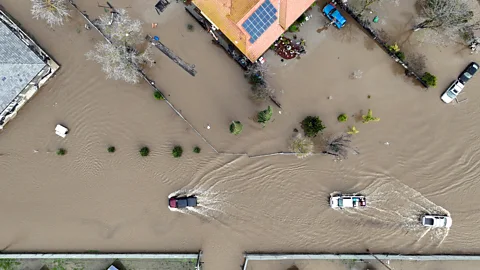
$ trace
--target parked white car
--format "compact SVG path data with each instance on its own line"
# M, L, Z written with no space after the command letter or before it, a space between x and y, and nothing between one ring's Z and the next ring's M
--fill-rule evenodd
M444 227L448 228L452 226L452 221L451 217L446 216L426 215L422 217L422 225L428 227Z
M447 89L442 95L441 98L442 101L446 103L449 103L455 99L458 95L464 88L464 84L458 80L455 80Z

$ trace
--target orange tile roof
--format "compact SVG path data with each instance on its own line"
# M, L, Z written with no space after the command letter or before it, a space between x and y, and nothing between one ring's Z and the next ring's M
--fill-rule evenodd
M315 0L194 0L192 1L202 12L202 13L228 37L232 43L253 62L257 60L290 25L304 12L312 5ZM273 6L277 9L277 20L253 43L249 43L250 36L241 25L257 10L257 8L266 1L270 1Z

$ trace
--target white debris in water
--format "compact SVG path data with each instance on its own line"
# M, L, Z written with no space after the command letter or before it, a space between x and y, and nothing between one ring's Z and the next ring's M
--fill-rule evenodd
M388 145L387 146L391 144L389 142L385 142L384 145Z
M282 114L281 110L280 112L279 110L279 114Z
M330 100L334 98L332 96L328 96L329 101Z
M206 128L209 129L211 128L210 125L207 124Z

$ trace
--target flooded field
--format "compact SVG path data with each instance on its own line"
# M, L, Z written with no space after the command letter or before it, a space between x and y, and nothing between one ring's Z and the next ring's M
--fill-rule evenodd
M297 34L307 40L307 54L300 59L283 62L271 52L267 53L267 61L272 69L272 80L283 109L275 109L272 122L263 128L251 118L268 104L256 104L249 99L249 87L240 68L221 49L211 44L211 37L183 10L183 4L172 2L165 12L158 16L153 7L156 1L113 1L113 5L127 9L131 16L145 22L145 32L156 35L186 61L195 65L198 73L194 78L158 51L154 53L157 64L147 72L169 99L219 151L253 155L288 150L287 141L306 115L319 115L327 127L325 135L341 132L354 124L361 132L354 137L354 146L361 152L340 163L329 157L315 156L301 160L291 156L256 158L216 154L164 103L153 98L151 89L146 84L132 85L106 79L98 64L85 60L85 55L101 37L96 32L85 30L83 20L75 13L64 26L50 30L43 22L31 19L29 0L6 0L1 3L62 67L58 73L0 134L0 166L1 174L0 213L3 217L0 233L0 249L7 251L98 251L204 252L205 269L239 269L244 251L281 252L363 252L367 247L373 252L402 253L480 253L478 184L480 155L479 128L474 122L480 114L479 78L473 78L465 90L469 102L447 106L438 99L441 93L470 61L480 61L480 56L454 52L459 48L438 49L424 45L429 54L429 69L439 77L438 87L425 91L405 80L397 65L379 48L371 45L362 32L355 28L349 29L354 38L348 38L333 27L317 32L326 22L318 12ZM334 191L364 193L372 206L362 210L332 210L328 204L328 197ZM170 211L167 204L169 195L178 191L199 195L199 209ZM448 215L453 219L453 228L429 230L419 226L419 216L431 212ZM76 1L80 7L94 17L104 12L96 1ZM363 124L355 119L370 108L381 122ZM231 135L227 127L232 120L241 120L245 127L240 137ZM66 140L54 135L54 127L58 122L68 126L71 131ZM178 160L171 157L173 145L182 145L185 153ZM141 158L137 150L146 145L151 149L150 156ZM347 123L338 123L337 117L341 112L351 116ZM362 78L353 80L349 78L355 69L363 72ZM58 147L64 147L68 153L62 157L54 154ZM106 151L110 144L118 148L114 155ZM196 25L193 33L186 30L188 22ZM202 147L201 154L193 154L193 146ZM149 28L152 22L159 23L156 29Z

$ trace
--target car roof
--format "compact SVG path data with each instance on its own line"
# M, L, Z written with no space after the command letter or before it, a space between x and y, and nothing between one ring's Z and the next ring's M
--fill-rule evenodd
M331 10L335 9L335 6L332 4L331 3L327 4L324 8L323 11L328 14Z

